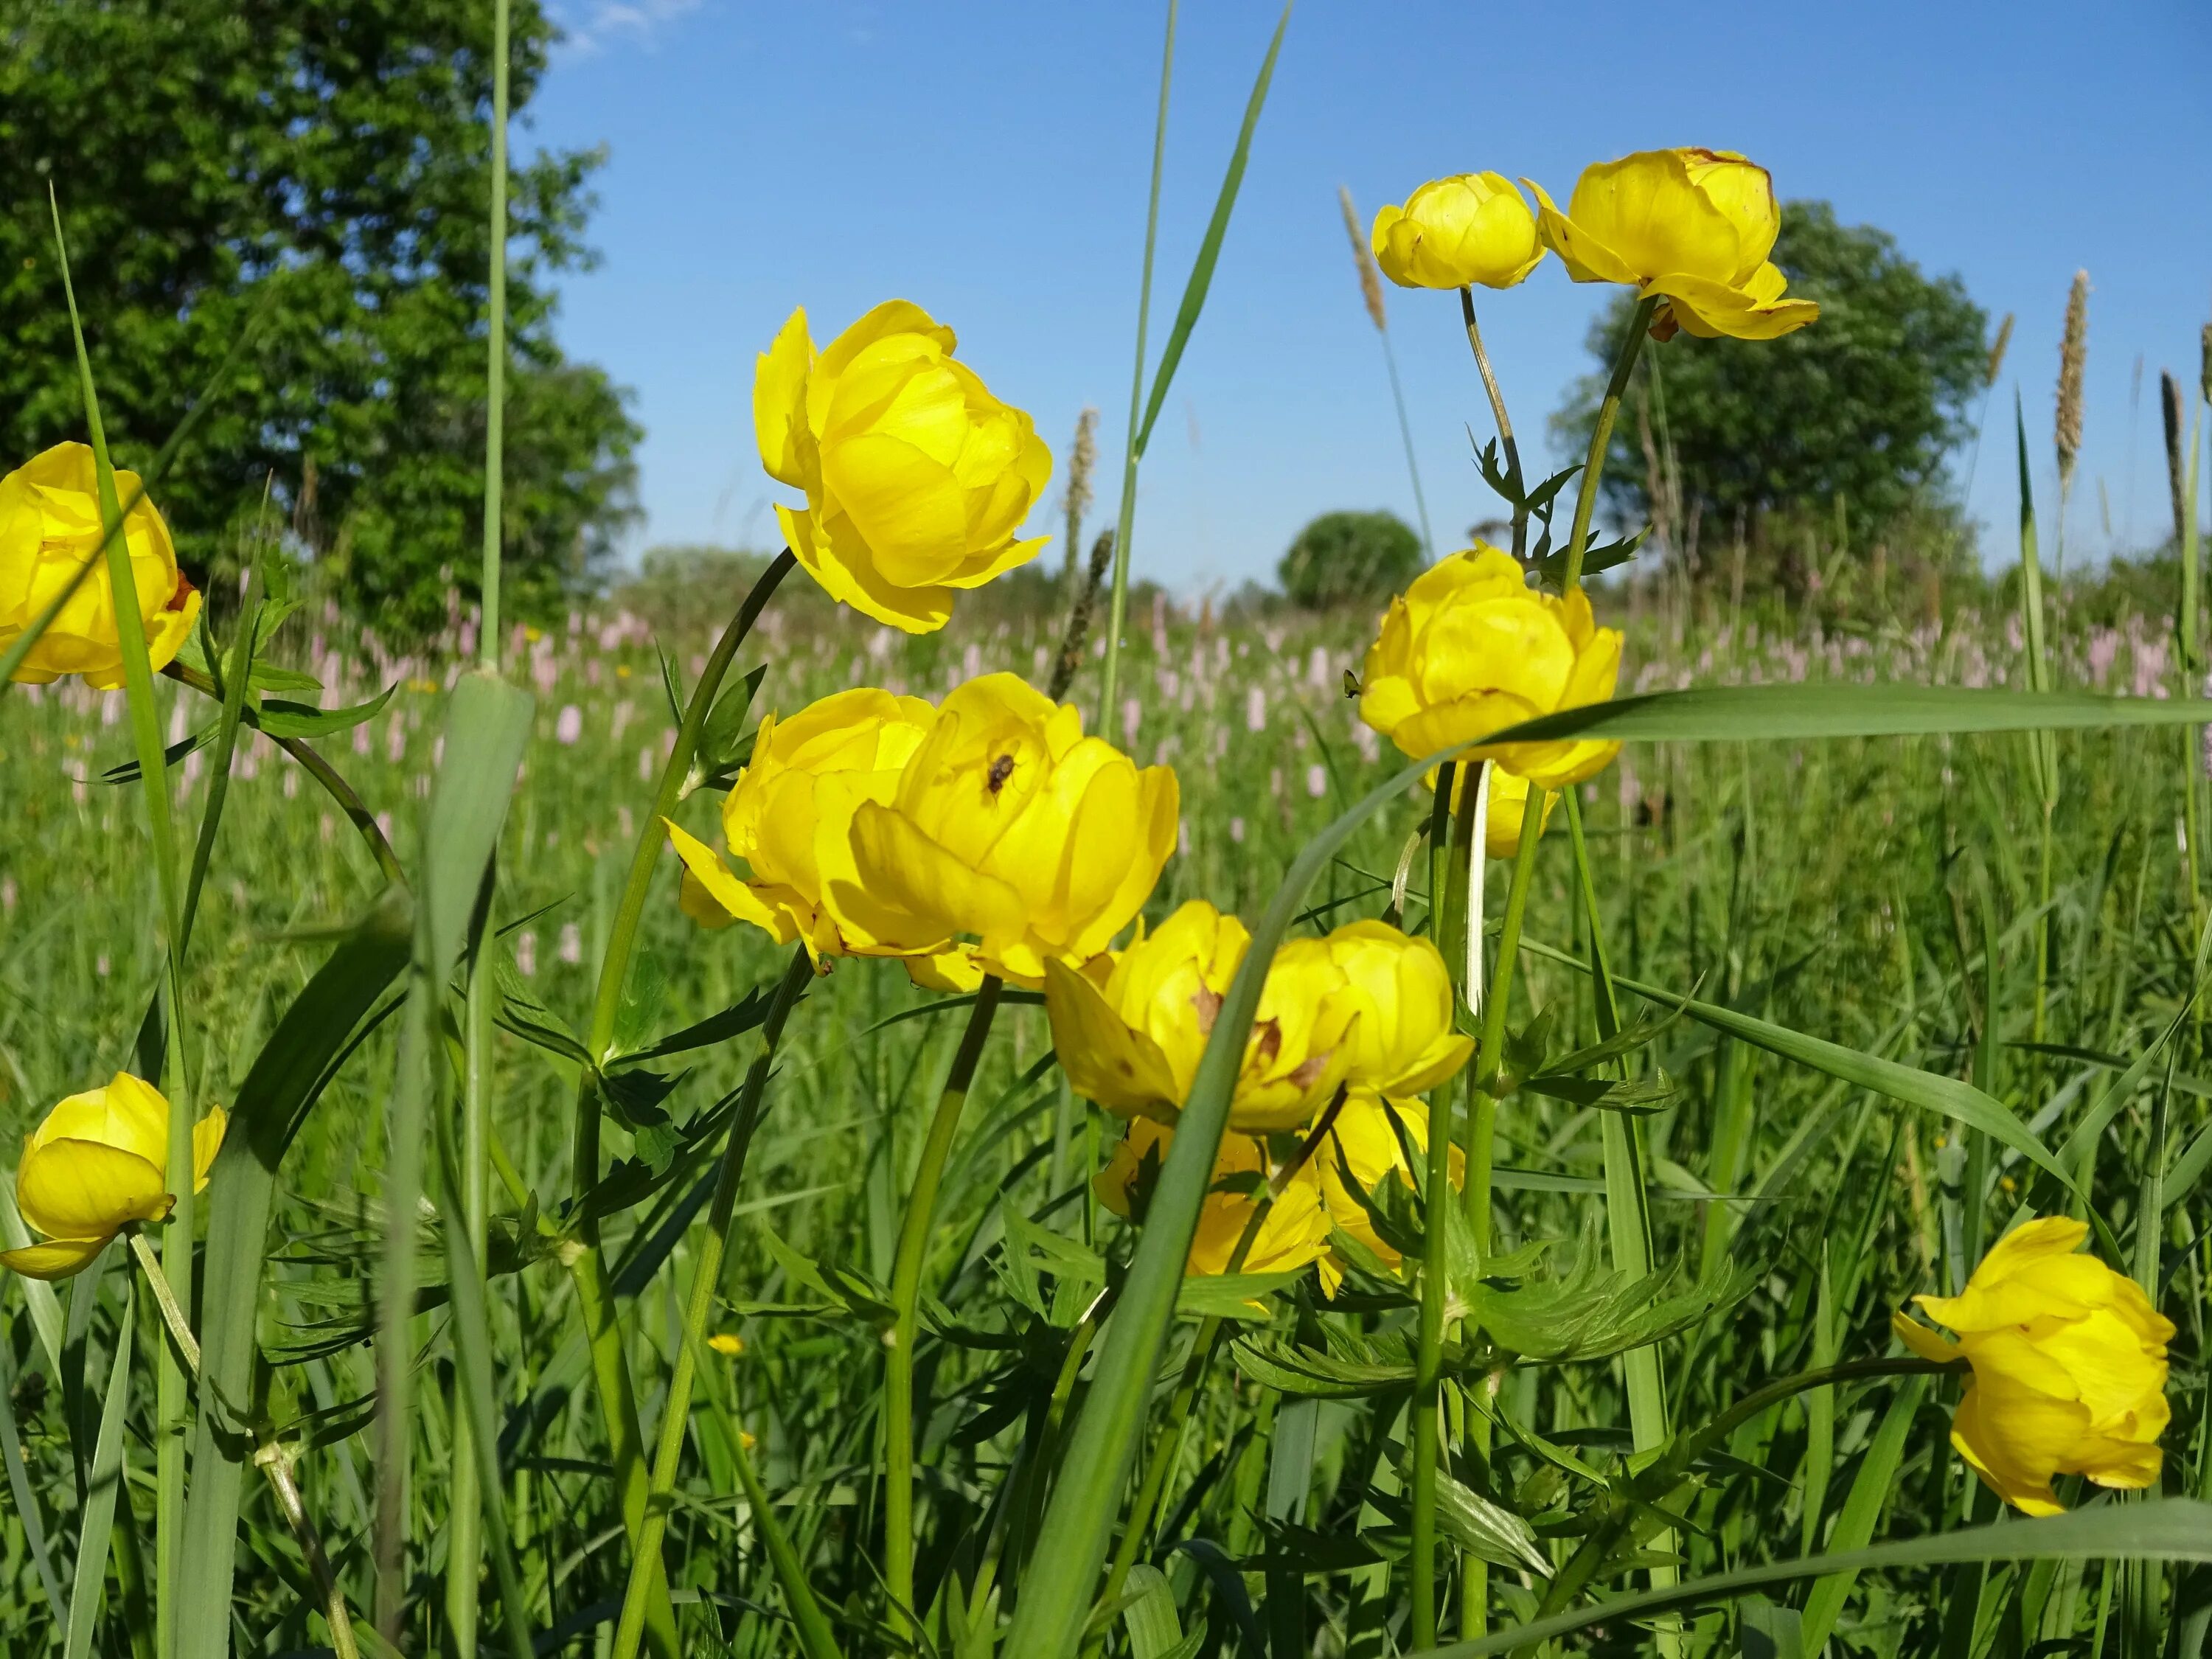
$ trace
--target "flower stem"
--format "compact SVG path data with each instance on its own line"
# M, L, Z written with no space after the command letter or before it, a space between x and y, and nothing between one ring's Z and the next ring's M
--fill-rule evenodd
M1459 291L1464 329L1492 407L1505 460L1508 480L1514 485L1517 496L1525 492L1525 483L1516 438L1510 416L1480 331L1470 288L1462 285ZM1525 554L1528 511L1525 501L1517 499L1512 504L1511 529L1511 551L1517 561Z
M1447 1288L1442 1269L1443 1231L1448 1224L1449 1124L1441 1090L1432 1098L1424 1197L1425 1256L1422 1272L1415 1384L1411 1408L1414 1427L1410 1521L1413 1647L1431 1648L1437 1642L1436 1519L1439 1382ZM1449 962L1464 959L1447 942L1455 863L1464 872L1464 861L1452 857L1452 797L1462 769L1449 762L1438 769L1431 815L1430 933ZM1480 770L1468 770L1463 792L1470 799L1479 792ZM1466 925L1463 910L1456 926Z
M1169 0L1142 265L1129 418L1123 461L1123 477L1114 544L1114 562L1097 731L1108 735L1118 689L1119 653L1126 621L1127 595L1139 465L1141 458L1139 441L1144 404L1147 331L1178 7L1177 0Z
M915 1612L913 1490L914 1461L914 1376L921 1280L945 1166L1001 994L1004 981L987 975L978 991L928 1130L897 1240L891 1291L893 1324L885 1334L884 1419L886 1455L885 1527L886 1578L890 1603L890 1620L894 1631L906 1632Z
M662 1544L690 1416L697 1352L716 1302L738 1188L760 1118L774 1055L788 1015L813 975L811 961L803 945L795 951L764 1017L761 1047L749 1071L725 1146L696 1262L681 1342L672 1364L642 1523L633 1548L631 1567L612 1651L617 1659L635 1659L650 1604L665 1591Z
M1580 585L1589 526L1619 408L1644 339L1661 301L1659 296L1643 298L1633 309L1593 427L1566 553L1561 592L1571 594Z

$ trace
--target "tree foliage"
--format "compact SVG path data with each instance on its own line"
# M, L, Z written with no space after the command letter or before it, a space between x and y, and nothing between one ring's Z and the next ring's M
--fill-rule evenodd
M0 0L0 453L10 464L82 428L48 214L46 184L58 192L108 430L121 459L144 461L174 427L243 328L256 331L160 493L186 562L204 575L224 563L231 527L270 491L302 542L362 605L425 625L443 617L453 581L467 588L479 537L488 240L491 8L469 0L108 0L94 6ZM636 429L603 372L567 362L552 336L550 274L580 264L592 152L540 153L512 167L506 526L511 605L543 605L591 575L629 511ZM517 0L513 26L513 104L522 109L541 80L554 30L536 0Z
M1603 483L1610 507L1636 521L1673 518L1676 532L1701 522L1707 539L1733 536L1740 517L1755 547L1770 514L1810 514L1875 531L1929 505L1943 484L1946 459L1971 429L1970 410L1985 380L1987 318L1955 276L1930 278L1881 229L1841 225L1826 202L1789 203L1773 256L1788 276L1790 290L1820 301L1823 312L1815 325L1768 343L1699 339L1684 332L1666 343L1647 343L1615 431ZM1583 453L1606 380L1604 369L1578 382L1551 424L1561 451ZM1625 291L1601 313L1588 337L1592 354L1609 367L1633 303Z
M1423 568L1423 549L1413 529L1389 511L1336 511L1318 516L1303 528L1279 564L1278 576L1285 594L1294 603L1314 611L1385 597L1403 588Z

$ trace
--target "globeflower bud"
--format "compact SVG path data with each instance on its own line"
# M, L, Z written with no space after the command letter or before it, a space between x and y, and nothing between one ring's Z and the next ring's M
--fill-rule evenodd
M1916 1354L1940 1362L1966 1358L1973 1375L1954 1417L1952 1443L1980 1478L2004 1500L2029 1516L2053 1515L2062 1509L2051 1486L2055 1475L2075 1473L2102 1486L2138 1491L2156 1485L2163 1458L2156 1441L2168 1422L2166 1345L2176 1333L2136 1282L2077 1249L2089 1231L2083 1221L2051 1216L2021 1225L1991 1249L1958 1297L1915 1297L1928 1316L1959 1334L1955 1343L1899 1314L1893 1321L1896 1334Z
M1296 1272L1328 1255L1331 1227L1314 1161L1310 1159L1291 1175L1267 1206L1240 1264L1236 1256L1259 1202L1258 1188L1268 1174L1265 1144L1244 1134L1224 1134L1214 1166L1212 1185L1203 1201L1186 1266L1186 1276ZM1173 1138L1173 1131L1142 1117L1133 1121L1107 1165L1094 1180L1093 1189L1108 1209L1121 1216L1138 1219Z
M98 690L115 690L124 685L123 653L107 560L94 453L86 445L63 442L0 479L0 649L23 635L88 562L98 562L13 672L18 682L41 684L76 673ZM174 658L197 620L202 599L179 568L168 528L134 473L119 470L112 475L125 515L123 537L151 665L157 672Z
M838 956L899 956L918 981L938 988L973 990L982 976L968 953L944 935L932 940L885 939L870 930L872 912L856 915L832 901L830 887L853 893L859 884L851 843L853 816L862 801L890 801L906 762L921 746L939 715L925 700L858 687L817 701L787 720L763 717L750 761L725 799L720 817L727 845L750 872L742 879L710 848L670 821L667 834L686 869L679 902L686 914L710 928L744 921L784 945L801 940L821 971Z
M1787 280L1769 258L1779 230L1780 215L1769 173L1738 153L1689 148L1640 152L1584 169L1563 214L1540 185L1526 181L1540 204L1539 228L1544 245L1559 253L1573 281L1619 283L1666 299L1674 321L1696 336L1766 340L1805 326L1820 315L1815 302L1784 298Z
M860 801L852 818L852 874L825 877L828 903L879 941L935 951L954 937L974 937L981 969L1030 988L1042 985L1048 962L1081 965L1099 956L1139 914L1177 840L1178 788L1174 773L1162 765L1142 769L1103 738L1084 736L1079 710L1055 704L1012 673L971 679L949 694L924 739L904 764L891 797Z
M806 508L775 507L781 529L793 556L832 598L908 633L932 633L949 621L955 590L977 587L1036 556L1049 538L1016 540L1017 532L1050 478L1051 457L1027 414L998 400L968 366L954 361L956 335L910 302L894 301L875 307L817 355L803 307L794 312L758 362L752 401L762 462L770 476L805 493Z
M25 1221L47 1242L0 1253L0 1264L31 1278L50 1280L70 1277L88 1266L126 1224L165 1218L176 1201L165 1183L170 1104L155 1087L129 1073L118 1072L108 1085L61 1100L26 1141L16 1178L16 1204ZM228 1124L222 1109L214 1106L192 1132L194 1191L203 1190Z
M1622 642L1619 631L1596 626L1586 594L1579 588L1563 599L1528 587L1520 565L1501 550L1481 543L1431 566L1393 601L1364 663L1361 718L1412 757L1419 758L1543 714L1609 700L1617 681ZM1461 765L1487 758L1521 779L1555 791L1595 775L1618 754L1618 742L1566 741L1477 746L1458 757Z
M1502 289L1522 282L1544 256L1534 218L1518 189L1500 173L1484 171L1433 180L1419 186L1402 208L1388 204L1377 213L1372 229L1371 246L1381 270L1399 286L1446 289L1477 285Z

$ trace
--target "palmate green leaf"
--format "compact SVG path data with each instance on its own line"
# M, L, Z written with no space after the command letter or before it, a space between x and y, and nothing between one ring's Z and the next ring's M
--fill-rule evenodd
M2011 1520L1863 1548L1758 1565L1694 1579L1666 1589L1616 1597L1468 1641L1421 1650L1415 1659L1475 1659L1559 1638L1600 1625L1619 1626L1655 1613L1730 1598L1749 1590L1832 1575L1949 1565L2045 1559L2124 1559L2212 1563L2212 1504L2186 1498L2127 1504L2106 1503L2040 1520Z
M2033 692L2000 689L1830 683L1698 688L1629 696L1541 716L1488 734L1483 744L1581 738L1675 742L1797 740L2212 724L2212 702L2107 696L2080 691Z
M1461 1547L1484 1560L1510 1570L1530 1571L1540 1578L1549 1578L1554 1570L1550 1558L1542 1551L1527 1522L1443 1471L1437 1471L1437 1518L1444 1534Z
M356 1027L404 967L413 927L412 906L405 890L392 889L308 981L264 1046L234 1099L225 1142L212 1167L206 1199L209 1220L201 1306L202 1375L179 1592L181 1659L224 1659L240 1503L248 1444L240 1432L240 1414L251 1395L254 1355L253 1330L277 1170L286 1146L331 1077L330 1066Z
M275 698L264 698L247 719L271 738L314 739L347 730L369 720L383 709L398 688L396 682L364 703L331 709Z

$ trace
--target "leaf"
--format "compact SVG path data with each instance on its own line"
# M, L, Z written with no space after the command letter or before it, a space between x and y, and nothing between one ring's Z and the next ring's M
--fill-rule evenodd
M1929 1386L1925 1376L1906 1377L1889 1405L1867 1449L1827 1542L1832 1549L1856 1550L1870 1542L1887 1499L1891 1497L1912 1425ZM1804 1602L1803 1639L1815 1654L1821 1650L1856 1577L1855 1571L1822 1577L1813 1584Z
M1143 420L1132 448L1141 458L1179 362L1204 306L1247 164L1250 145L1264 104L1291 14L1286 3L1252 90L1234 149L1175 320L1153 378Z
M661 1103L691 1074L688 1069L672 1076L638 1067L599 1074L601 1093L619 1122L634 1131L665 1127L670 1120Z
M248 720L273 738L313 739L348 730L376 716L398 689L396 682L367 702L333 709L322 709L313 706L272 698L264 699L258 710L248 714Z
M748 712L769 666L764 662L723 690L708 717L695 757L695 768L709 774L722 770L732 760Z
M1542 1551L1527 1522L1439 1469L1437 1474L1437 1519L1446 1534L1462 1548L1494 1565L1511 1570L1528 1570L1546 1579L1553 1572L1552 1559Z
M1629 562L1650 535L1652 528L1649 524L1627 538L1585 549L1581 572L1584 579ZM1532 559L1529 563L1543 584L1556 592L1564 583L1567 560L1565 549Z
M64 1639L64 1659L88 1659L104 1596L108 1554L116 1507L125 1480L124 1448L125 1410L130 1389L131 1359L134 1329L135 1278L125 1273L124 1308L118 1321L88 1482L78 1524L78 1543Z
M2107 1504L2037 1520L2013 1520L1854 1550L1747 1567L1654 1590L1618 1596L1466 1642L1422 1650L1420 1659L1476 1659L1572 1634L1596 1625L1619 1626L1650 1614L1733 1597L1747 1590L1839 1573L1978 1562L2094 1559L2212 1562L2212 1504L2191 1499L2157 1499L2124 1504Z
M1182 1630L1171 1588L1164 1574L1153 1566L1140 1563L1132 1567L1126 1581L1122 1618L1133 1659L1193 1659L1204 1632L1202 1628L1187 1638Z
M2106 696L2080 691L2033 692L1998 689L1828 683L1701 688L1641 695L1565 710L1493 732L1480 740L1484 745L1578 738L1685 742L1815 739L2212 724L2212 702Z
M610 1070L719 1043L757 1027L764 1018L773 996L767 989L757 986L730 1007L635 1051L611 1054L605 1064Z
M580 1067L591 1066L589 1052L568 1024L529 991L504 951L494 955L492 964L498 1000L495 1018L500 1027L526 1042Z
M173 767L190 755L204 747L216 738L217 727L210 726L167 746L164 750L164 767ZM142 769L135 758L109 768L100 774L98 781L105 784L120 785L136 781L142 776Z

